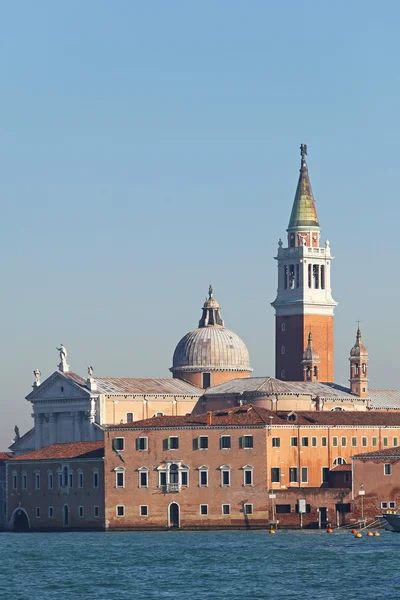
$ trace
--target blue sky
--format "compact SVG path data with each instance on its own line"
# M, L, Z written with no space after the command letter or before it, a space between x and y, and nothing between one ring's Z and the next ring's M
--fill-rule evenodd
M1 179L0 260L2 276L0 345L2 418L0 422L0 444L7 447L16 422L24 432L31 424L31 408L23 398L30 391L36 366L47 376L59 362L55 347L64 342L72 369L84 374L89 363L100 376L168 376L174 346L185 333L196 326L209 283L213 284L226 324L247 342L255 375L274 374L274 316L270 303L276 295L276 265L273 259L279 237L284 237L298 176L300 142L307 143L309 169L323 235L329 238L334 255L333 296L340 303L336 311L336 381L347 382L348 355L355 338L356 319L361 319L365 342L370 352L370 374L372 387L397 387L399 323L398 231L399 223L398 159L400 71L398 67L400 4L390 0L378 6L371 1L303 2L238 1L164 2L77 0L61 3L41 0L1 3L0 46L0 165Z

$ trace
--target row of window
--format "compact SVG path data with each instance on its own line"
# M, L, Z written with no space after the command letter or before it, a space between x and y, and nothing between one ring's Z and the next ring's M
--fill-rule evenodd
M318 447L318 436L313 436L311 437L305 436L300 438L300 445L303 447ZM331 443L332 447L348 447L348 438L345 436L333 436L331 439ZM299 438L293 435L290 439L290 447L298 447L299 443ZM281 447L281 437L272 437L272 447ZM327 436L322 436L320 439L320 443L321 447L328 447L328 440ZM361 447L368 447L368 436L361 436ZM359 439L354 435L350 440L351 447L357 447ZM382 443L383 447L389 447L389 437L385 435L382 439ZM371 447L378 447L378 437L374 436L371 439ZM395 436L392 439L392 447L396 447L399 446L399 437Z
M298 467L289 467L289 483L308 483L308 467L300 467L300 471ZM282 478L282 471L280 467L271 467L271 479L272 483L280 483ZM328 483L330 467L322 467L321 472L322 477L321 478L322 483ZM386 463L384 466L384 475L392 475L392 464ZM344 460L340 457L334 460L334 465L346 464ZM350 472L344 474L344 479L345 483L350 483ZM299 478L299 473L300 475L300 481Z
M77 507L77 511L78 517L83 518L84 516L84 505L83 507L82 505ZM48 518L54 518L55 511L54 510L54 506L48 506ZM98 505L94 505L96 506L93 506L93 516L94 518L98 518L100 513ZM35 512L36 518L41 518L41 507L36 507Z
M158 470L158 486L162 488L175 486L180 487L188 487L189 483L189 468L172 464L167 467ZM227 487L231 486L231 468L227 465L219 466L220 474L220 483L221 487ZM138 486L141 488L149 488L149 469L145 467L138 468ZM204 466L198 469L198 487L206 487L209 485L209 474L208 467ZM243 476L243 486L253 486L253 474L254 468L250 465L242 466ZM125 488L125 483L126 471L124 467L118 467L115 471L115 488Z
M206 517L209 513L209 509L207 504L199 504L199 514ZM226 515L231 515L231 504L221 504L221 514ZM148 505L139 505L139 516L149 516L149 510ZM125 505L116 505L116 513L117 517L125 517ZM249 515L253 515L253 504L246 503L248 504L244 504L244 514Z
M163 450L179 450L179 436L170 436L163 441ZM203 435L193 439L193 448L196 449L205 450L209 448L209 436ZM253 449L254 445L253 435L244 435L239 437L239 449ZM148 451L148 437L144 436L136 438L136 450L141 451ZM112 446L115 451L120 452L125 450L125 438L123 437L113 438ZM222 435L220 438L220 449L231 449L232 447L231 436L227 435Z
M73 472L69 467L64 467L57 472L58 478L58 489L65 488L73 488L74 481ZM21 490L28 490L28 473L21 471ZM47 472L47 489L54 489L54 476L53 471L49 470ZM41 473L38 471L34 471L34 488L39 491L41 487ZM92 472L92 482L93 488L99 488L99 471L95 468ZM77 488L84 488L84 475L82 470L77 470ZM16 471L12 471L12 489L14 490L18 489L18 475Z

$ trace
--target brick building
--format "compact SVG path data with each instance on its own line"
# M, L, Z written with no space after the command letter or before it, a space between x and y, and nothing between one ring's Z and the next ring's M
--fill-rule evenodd
M107 528L163 528L174 526L191 528L264 526L279 517L282 526L299 526L301 499L307 510L302 518L304 525L332 522L343 522L351 517L351 457L359 448L368 451L400 444L400 413L334 411L330 412L276 412L249 405L228 410L185 417L158 417L134 423L107 427L105 438L105 496Z
M373 517L383 511L396 510L400 508L400 448L396 445L395 447L385 448L379 450L354 455L352 464L353 478L353 498L355 502L355 510L359 516L361 512L361 500L363 504L363 512L365 517ZM364 492L362 499L360 495L360 491Z
M7 461L7 485L8 495L7 518L8 528L14 531L27 531L104 529L104 442L80 442L66 444L54 444L21 456L14 457Z

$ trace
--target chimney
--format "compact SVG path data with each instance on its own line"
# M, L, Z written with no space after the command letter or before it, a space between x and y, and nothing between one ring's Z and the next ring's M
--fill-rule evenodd
M210 410L207 414L207 425L210 426L212 425L213 418L213 414Z

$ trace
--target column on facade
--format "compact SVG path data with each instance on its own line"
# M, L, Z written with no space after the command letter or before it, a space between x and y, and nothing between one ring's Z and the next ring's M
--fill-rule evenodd
M57 443L59 441L57 429L57 413L53 413L55 412L49 414L49 444Z
M39 449L43 447L43 429L44 415L40 413L35 413L34 416L35 439L35 449Z

